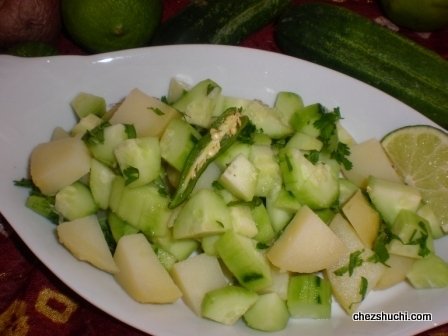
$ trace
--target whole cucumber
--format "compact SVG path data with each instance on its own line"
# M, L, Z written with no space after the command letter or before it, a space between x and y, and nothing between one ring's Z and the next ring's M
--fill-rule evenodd
M308 3L302 5L294 6L279 19L275 34L279 48L287 54L317 63L349 75L367 83L395 97L418 111L444 128L448 128L448 61L439 55L396 33L389 30L362 16L344 8L329 4L319 3Z
M274 20L280 13L290 2L290 0L194 0L176 15L169 19L161 25L152 40L152 45L183 44L205 43L214 44L237 44L252 33L257 31Z

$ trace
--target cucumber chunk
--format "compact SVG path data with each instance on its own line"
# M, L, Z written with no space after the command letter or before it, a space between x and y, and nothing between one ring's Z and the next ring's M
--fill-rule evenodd
M278 331L284 329L287 325L289 318L289 313L285 301L282 300L277 293L268 293L259 296L257 300L248 310L243 316L244 320L248 326L254 329L264 331Z
M409 282L416 288L441 288L448 287L448 263L441 258L431 253L430 255L422 259L416 260L413 265L411 269L406 276Z
M234 195L244 201L251 201L255 195L257 184L257 177L258 175L257 170L251 162L243 154L239 154L227 167L219 178L219 182Z
M391 228L391 231L396 238L391 241L388 247L390 253L401 255L406 257L417 258L419 259L425 257L434 251L433 240L429 225L426 220L418 215L414 212L409 210L403 209L398 214Z
M104 210L109 207L109 200L112 187L112 183L116 176L117 176L114 171L104 164L97 160L92 158L91 163L89 179L89 186L93 197L99 208Z
M244 313L256 302L258 295L252 291L242 287L230 285L222 288L216 289L206 293L202 302L202 308L201 306L202 316L220 323L227 325L232 325L243 316Z
M301 151L291 148L284 148L279 155L279 162L285 187L288 190L294 195L301 204L307 205L313 209L320 209L327 208L334 204L338 199L339 195L339 181L338 177L332 170L330 165L319 162L314 165L303 155Z
M256 291L264 288L270 285L272 281L270 266L264 256L256 249L254 241L251 239L238 234L231 230L229 230L223 234L217 242L216 247L219 255L226 266L242 286L248 289Z
M416 211L421 203L421 196L419 192L416 188L397 182L395 182L370 176L367 183L367 191L373 204L387 224L392 224L398 214L403 208L411 211Z
M168 232L168 228L167 224L171 215L171 211L168 207L168 197L160 193L158 187L152 184L148 184L143 186L133 188L125 185L125 180L121 177L116 177L112 184L111 198L109 204L111 210L128 223L144 233L148 238L166 236Z
M147 137L143 138L127 139L115 147L114 153L120 169L125 179L125 183L131 187L136 187L144 185L153 181L160 175L161 167L161 161L159 140L155 137Z
M182 119L178 118L171 120L161 137L160 142L160 147L161 157L173 167L179 171L181 171L184 165L186 158L197 142L200 136L200 135L192 126Z
M105 114L106 110L106 103L104 98L93 94L84 92L80 92L73 98L70 104L73 110L80 119L85 117L91 114L101 117Z
M113 238L114 238L115 242L118 242L121 237L128 234L133 234L138 233L139 230L133 226L130 225L123 220L114 213L113 212L109 212L107 219L108 224Z
M182 95L179 99L174 102L172 106L183 114L187 122L190 124L196 125L204 128L208 128L212 121L212 114L215 108L215 106L221 94L221 87L216 83L210 79L206 79L197 83L189 90Z
M174 222L173 229L173 237L177 239L190 238L199 238L206 235L214 234L223 232L231 227L231 220L229 211L223 199L218 195L209 189L201 189L190 197L180 211Z
M331 287L329 281L314 274L299 274L291 277L289 282L288 291L287 306L290 313L293 318L302 318L327 319L331 317Z
M55 195L55 207L56 211L69 221L88 216L94 214L99 209L88 187L80 182L76 182L62 189Z
M285 91L281 91L277 93L274 105L275 109L279 112L281 120L287 125L291 125L291 121L292 117L296 111L304 107L303 101L300 95L297 94L297 93Z

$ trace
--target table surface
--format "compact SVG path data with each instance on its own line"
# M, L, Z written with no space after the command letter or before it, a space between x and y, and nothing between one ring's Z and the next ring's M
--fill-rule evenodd
M17 336L28 335L38 336L43 335L59 335L63 336L80 335L106 335L137 336L145 334L109 316L86 301L71 290L48 270L30 251L16 234L4 218L0 216L0 334ZM408 37L448 59L448 29L431 33L417 33L389 25L388 21L382 16L377 4L374 0L327 0L355 11ZM241 45L247 47L280 52L273 37L272 25L269 25L242 41ZM78 55L87 54L83 49L76 45L62 33L55 43L61 55L67 55L74 54ZM163 21L183 8L190 1L186 0L164 0ZM425 332L418 335L448 336L448 324ZM293 1L298 3L306 1Z

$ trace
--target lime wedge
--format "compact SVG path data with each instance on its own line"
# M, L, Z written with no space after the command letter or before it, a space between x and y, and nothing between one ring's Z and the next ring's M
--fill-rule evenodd
M403 178L405 183L417 187L421 193L423 201L431 207L443 226L448 223L448 134L442 130L431 126L421 125L414 125L400 128L391 132L384 137L381 142L392 163L397 171Z

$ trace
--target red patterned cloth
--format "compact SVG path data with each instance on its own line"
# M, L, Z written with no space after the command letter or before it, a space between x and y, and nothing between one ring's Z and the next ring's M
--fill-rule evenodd
M145 334L126 325L104 313L81 298L67 287L48 270L29 250L15 233L5 219L0 216L0 335L26 336L46 336L50 335L69 336L85 335L90 336L101 335L116 336L136 336ZM402 29L397 32L403 34L443 56L448 59L448 30L431 33L416 33ZM382 15L375 0L327 0L349 8L382 24L388 24ZM241 45L248 47L280 52L273 38L273 26L269 25L246 39ZM64 36L60 36L58 47L61 54L82 54L86 53ZM188 0L164 0L164 19L170 17L187 4ZM444 325L419 335L448 336L448 325ZM398 27L389 26L394 30ZM293 1L298 3L306 1Z

